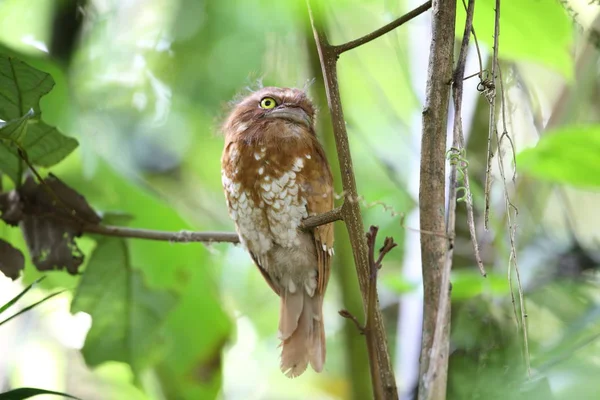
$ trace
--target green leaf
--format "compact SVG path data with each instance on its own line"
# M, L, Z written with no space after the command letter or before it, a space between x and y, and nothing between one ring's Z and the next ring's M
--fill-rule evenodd
M6 144L0 141L0 172L5 174L14 182L20 181L20 176L22 172L20 166L21 160L14 148L14 146L7 143Z
M218 291L218 283L214 273L219 272L220 258L211 259L205 247L200 243L180 244L142 240L129 240L128 245L132 265L139 265L145 281L152 289L169 289L177 291L180 295L179 303L168 316L164 327L166 342L163 362L157 367L169 375L168 381L173 383L172 391L167 391L166 398L214 398L220 389L220 367L212 364L231 334L232 324L227 313L223 309L223 303ZM177 231L182 230L201 230L208 227L190 225L191 218L187 218L163 200L142 186L128 180L104 162L99 163L94 176L86 179L80 174L81 160L72 156L54 169L68 184L78 189L99 210L117 210L135 216L131 224L137 228ZM199 369L210 372L205 379L197 380L195 375ZM210 392L211 396L194 396L196 390ZM108 222L115 225L119 221ZM103 182L99 186L98 179Z
M24 295L35 285L41 281L46 277L42 276L30 284L24 289L16 296L2 306L0 308L0 314L13 305Z
M589 188L600 188L600 124L580 127L567 127L545 134L538 143L536 147L524 150L517 155L517 170L544 180Z
M521 0L523 1L505 1L501 3L499 49L499 56L505 59L534 61L544 64L560 73L568 79L573 78L573 59L569 52L572 47L573 35L572 22L558 1ZM493 45L495 12L495 0L481 0L476 2L473 25L479 41L485 43L491 49ZM465 12L462 2L458 1L456 32L458 36L462 38L464 28Z
M139 273L131 268L125 240L111 238L101 240L92 254L74 297L71 307L73 313L83 311L91 315L93 324L86 338L85 345L82 351L87 364L93 366L109 360L127 362L136 370L146 360L157 344L157 335L165 317L174 304L174 296L165 291L154 291L146 288Z
M74 138L66 136L61 133L54 127L48 125L41 121L29 125L26 138L23 142L23 148L27 153L29 160L32 164L44 167L50 167L61 161L74 150L78 146L78 142Z
M20 144L26 133L27 129L28 122L34 115L33 109L30 109L26 114L19 118L8 122L3 125L0 129L0 139L4 139L10 142L14 142Z
M4 393L0 393L0 400L16 400L27 399L39 395L47 394L52 395L56 395L70 398L74 399L78 399L78 398L68 394L59 392L42 389L36 388L18 388Z
M0 118L6 121L20 118L26 114L28 110L33 109L36 115L40 114L39 102L41 97L50 92L54 85L54 81L50 75L42 71L38 70L23 62L13 57L4 55L0 55Z

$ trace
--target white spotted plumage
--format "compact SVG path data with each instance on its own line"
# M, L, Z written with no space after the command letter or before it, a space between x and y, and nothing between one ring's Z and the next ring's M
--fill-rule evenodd
M302 220L308 216L306 199L299 195L299 186L296 181L296 173L300 172L304 166L303 160L299 157L294 163L291 171L281 173L280 177L273 177L266 175L261 179L257 179L257 187L261 201L257 204L252 200L250 194L240 188L239 183L234 183L225 170L222 171L222 183L227 194L230 215L236 223L238 232L245 246L258 256L268 252L272 247L273 243L286 248L299 244L298 229ZM258 168L258 175L262 175L264 171L264 165ZM233 148L232 153L238 152ZM266 228L267 232L262 231Z

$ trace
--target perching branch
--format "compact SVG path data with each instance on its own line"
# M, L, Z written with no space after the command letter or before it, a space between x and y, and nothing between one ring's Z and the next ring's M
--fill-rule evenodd
M202 242L211 243L218 242L239 243L239 238L236 232L212 232L208 231L202 232L184 231L186 230L175 232L130 228L126 227L90 224L82 225L83 232L119 237L175 242ZM341 208L336 208L328 212L314 216L309 217L302 222L301 229L310 229L343 219Z
M52 213L48 210L44 210L44 215L49 218L53 218L63 223L69 223L75 225L80 232L116 237L175 242L199 242L212 243L216 242L239 243L239 238L236 232L213 232L209 231L197 232L184 230L178 231L165 231L106 225L99 223L89 222L86 218L82 218L76 210L69 206L46 184L44 179L39 177L40 184L54 201L53 206L57 213ZM0 216L11 215L11 224L15 225L24 218L23 206L19 203L24 200L18 195L12 196L2 196L3 201L0 201ZM300 229L307 230L343 219L342 208L338 207L328 212L306 218L301 224ZM13 212L20 209L18 213Z
M446 229L446 222L444 217L445 201L445 153L448 109L450 94L450 86L453 76L453 61L456 9L456 0L434 1L432 12L432 36L428 69L426 101L423 113L419 200L420 212L420 229L439 232ZM441 400L446 398L446 390L449 349L450 317L449 294L449 270L446 260L449 244L446 238L421 233L421 254L423 274L424 298L424 308L419 386L417 398L425 400Z
M359 38L337 46L331 46L332 50L336 53L337 56L347 51L367 43L389 32L423 13L431 8L432 1L430 0L418 7L386 25L370 33Z

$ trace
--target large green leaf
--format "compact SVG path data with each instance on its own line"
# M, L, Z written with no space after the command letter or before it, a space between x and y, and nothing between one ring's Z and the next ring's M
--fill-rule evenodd
M536 147L524 150L517 155L517 167L519 172L524 172L541 179L583 187L594 188L600 188L600 124L581 127L565 127L553 132L547 133L539 142Z
M211 260L205 247L199 243L186 244L134 239L129 241L131 263L139 267L151 288L168 288L180 292L180 301L167 318L165 325L165 336L167 340L161 371L169 375L168 381L175 385L168 390L169 398L176 398L185 394L185 398L214 398L220 387L220 367L205 368L220 356L222 347L229 337L232 327L228 316L223 309L214 274L215 260ZM84 179L79 172L81 165L74 157L54 168L65 181L79 190L93 206L102 211L116 210L133 215L133 219L128 224L133 227L140 228L177 231L182 230L199 230L203 228L193 226L173 208L144 188L126 179L103 162L98 165L93 179ZM202 368L207 372L205 381L194 379L196 371ZM201 392L207 396L194 396Z
M573 78L573 60L571 54L573 26L571 20L558 1L520 0L522 1L501 1L499 48L500 57L508 59L528 60L545 64L568 78ZM493 45L495 9L495 0L480 0L476 2L474 17L474 27L479 41L485 43L491 49ZM464 28L465 13L462 1L457 1L457 22L456 29L457 35L462 36Z
M165 318L175 302L174 296L167 292L148 289L137 271L132 270L125 241L121 239L110 238L100 240L89 261L85 272L75 294L71 307L72 312L86 312L91 315L93 322L82 351L88 365L94 366L109 360L127 362L135 370L144 364L153 353L157 345L158 333Z
M33 109L36 115L40 114L39 102L40 98L49 92L54 85L54 81L50 75L34 68L27 64L13 57L4 55L0 55L0 118L6 121L20 118L26 114L29 109Z
M145 188L126 179L105 163L99 163L93 179L85 179L80 172L81 164L71 157L72 165L67 161L54 169L65 182L79 191L99 211L117 211L130 214L135 218L128 225L138 228L175 231L194 229L187 220L165 202ZM211 286L211 272L209 268L199 267L207 264L207 252L201 243L177 244L162 241L140 240L130 240L129 245L131 264L139 267L143 272L149 286L155 288L168 288L175 289L184 288L188 281L187 276L194 270L200 270L204 277L207 286Z

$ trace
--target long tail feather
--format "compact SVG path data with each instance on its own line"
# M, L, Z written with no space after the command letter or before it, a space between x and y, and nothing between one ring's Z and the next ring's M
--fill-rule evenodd
M298 293L283 295L281 301L280 330L282 326L291 327L295 316L297 325L294 331L282 342L281 371L291 378L301 375L306 369L309 363L316 372L321 372L325 361L325 340L322 313L322 295L316 295L312 297L304 291L299 290ZM303 297L303 301L289 299L297 295ZM297 309L299 303L302 307L300 315ZM283 325L281 321L286 321Z

